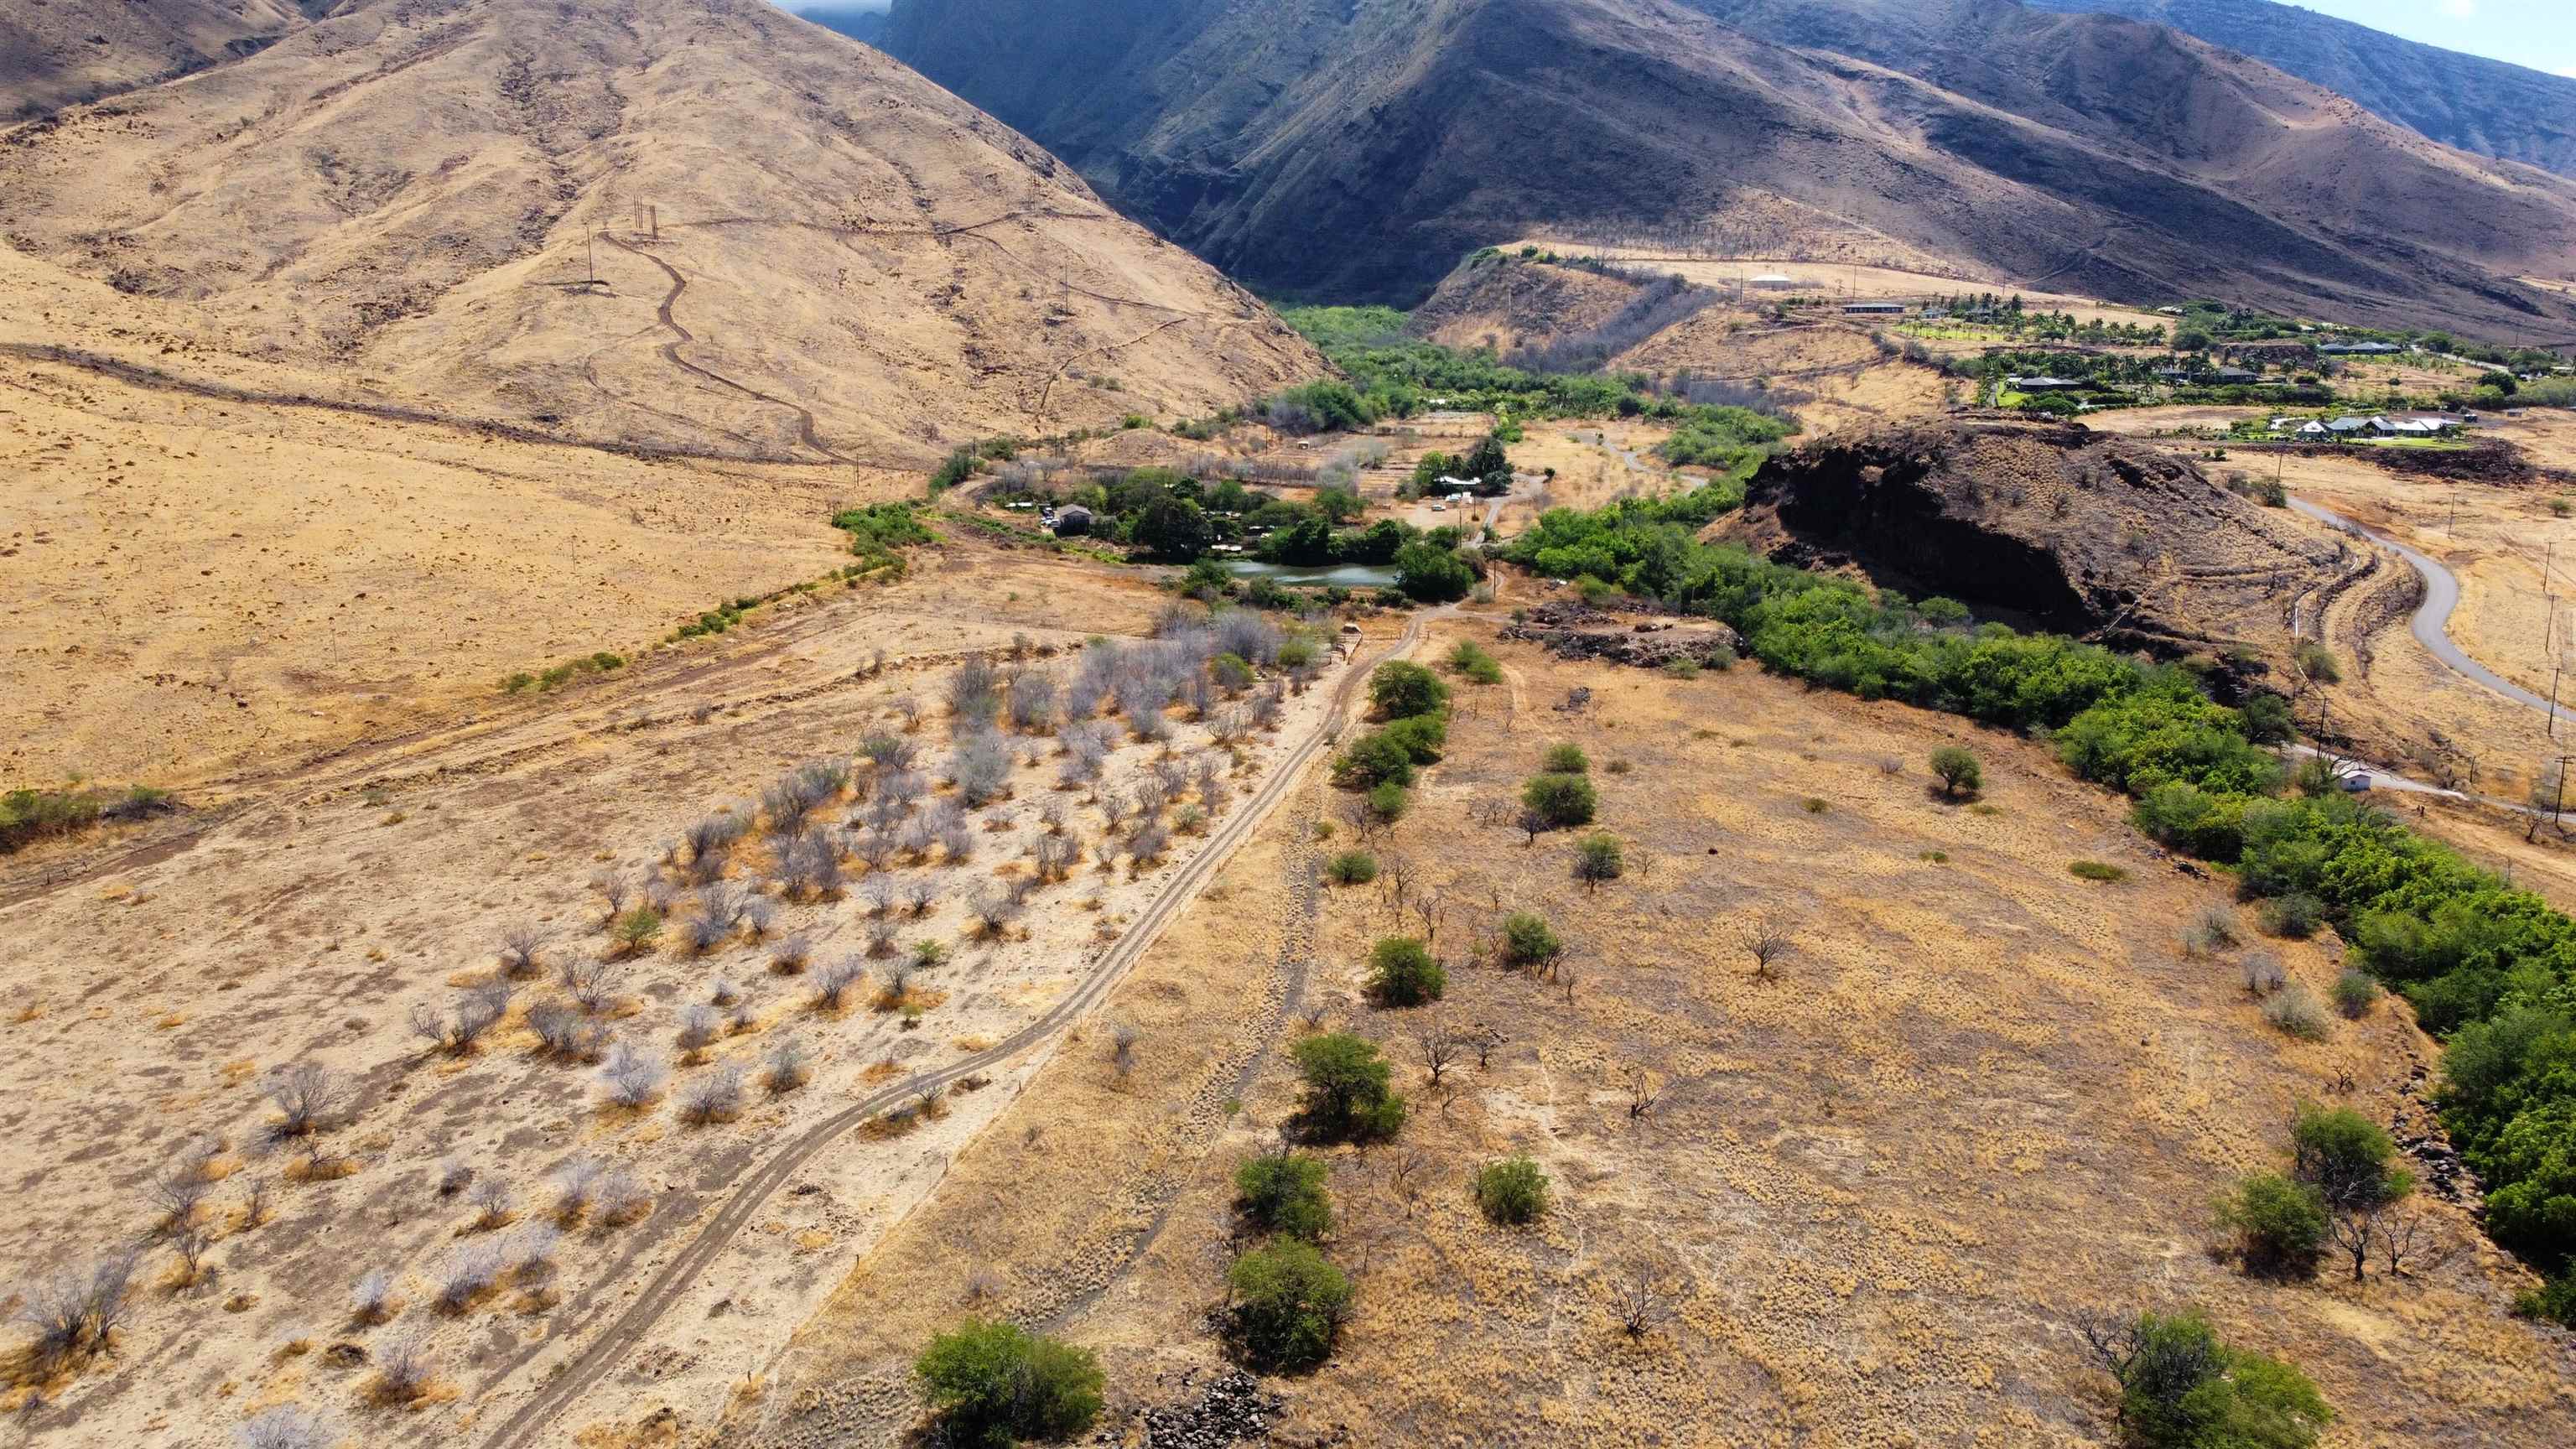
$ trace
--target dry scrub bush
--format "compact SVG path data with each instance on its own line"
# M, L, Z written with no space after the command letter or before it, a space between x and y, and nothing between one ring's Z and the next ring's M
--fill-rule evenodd
M720 1021L713 1008L703 1004L692 1004L682 1010L676 1037L676 1045L687 1058L693 1060L719 1038Z
M2266 1021L2285 1034L2305 1040L2321 1040L2329 1034L2330 1019L2326 1007L2309 988L2302 984L2292 983L2274 994L2264 1003L2263 1012Z
M133 1274L140 1261L139 1249L131 1248L95 1262L85 1269L61 1269L20 1291L15 1317L33 1331L27 1354L39 1369L47 1369L80 1355L108 1348L127 1314Z
M574 1157L557 1170L552 1211L557 1222L566 1227L575 1225L598 1204L601 1184L606 1173L604 1165L589 1157Z
M329 1449L336 1439L319 1418L300 1408L281 1404L263 1411L236 1427L235 1436L242 1449Z
M514 977L533 976L540 971L539 952L544 940L534 924L520 923L509 928L503 933L499 954L499 965L504 974Z
M451 1314L463 1313L498 1282L502 1266L502 1254L499 1247L486 1243L468 1245L454 1252L442 1267L438 1281L436 1302L441 1311Z
M865 978L865 969L855 961L845 960L822 968L815 976L815 995L811 1004L816 1012L836 1012L842 1009L847 994Z
M801 974L811 960L811 942L809 937L801 933L785 938L772 949L769 966L774 973L785 975Z
M563 984L575 1002L583 1011L596 1016L612 1012L619 1004L621 998L616 988L617 972L608 963L588 960L568 962L562 973Z
M730 1121L739 1116L744 1101L743 1074L737 1067L724 1067L690 1082L682 1088L679 1097L679 1108L683 1120L696 1125Z
M507 1252L505 1266L510 1275L523 1282L537 1282L550 1272L562 1238L562 1230L550 1224L528 1224L513 1240Z
M557 1061L591 1063L598 1061L607 1048L608 1032L604 1025L590 1020L575 1005L549 998L531 1007L526 1014L527 1025L538 1038L540 1054Z
M764 1058L764 1083L772 1096L789 1094L810 1081L812 1073L810 1049L800 1039L784 1038L773 1044Z
M393 1279L388 1271L378 1267L362 1275L353 1287L351 1297L351 1317L355 1323L364 1326L382 1323L391 1317L394 1308Z
M613 1106L627 1110L639 1109L652 1101L667 1075L667 1070L658 1059L650 1057L627 1044L620 1043L611 1054L601 1073L608 1101Z
M376 1373L369 1396L380 1404L397 1405L413 1403L428 1394L435 1380L435 1364L424 1342L414 1334L389 1341L378 1348L375 1357Z
M2285 971L2279 958L2267 952L2254 952L2245 957L2240 966L2241 979L2248 994L2260 997L2269 995L2282 989L2286 982Z
M476 1184L469 1195L469 1202L478 1210L472 1225L477 1229L487 1231L499 1228L511 1220L514 1212L514 1194L506 1183L497 1178L485 1178Z
M434 1192L442 1200L454 1197L474 1180L475 1172L473 1168L460 1160L451 1158L441 1162L434 1184Z
M316 1062L297 1062L273 1072L263 1092L283 1116L270 1127L271 1136L280 1140L305 1137L336 1122L349 1103L350 1089L345 1081Z

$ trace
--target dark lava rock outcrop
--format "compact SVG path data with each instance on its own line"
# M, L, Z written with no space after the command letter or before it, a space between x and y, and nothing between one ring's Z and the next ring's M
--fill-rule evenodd
M2378 567L2368 550L2316 537L2282 512L2257 506L2189 461L2078 425L1998 420L1961 420L1823 441L1773 459L1749 483L1747 508L1721 531L1786 563L1851 570L1916 597L1946 595L1991 618L2171 653L2249 642L2269 643Z

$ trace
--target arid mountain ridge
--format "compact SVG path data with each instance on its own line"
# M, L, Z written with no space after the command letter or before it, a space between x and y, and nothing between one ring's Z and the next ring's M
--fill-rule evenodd
M241 60L53 114L0 136L0 213L11 248L204 319L246 354L317 363L386 393L573 439L712 456L917 467L969 437L1113 423L1123 414L1201 415L1320 371L1314 352L1238 286L1119 215L1043 150L880 54L752 0L354 0Z
M2035 9L2072 13L2108 13L2184 31L2225 49L2238 51L2355 100L2376 113L2466 151L2576 176L2576 79L2407 40L2299 6L2268 0L2023 0Z
M2575 335L2567 302L2507 278L2576 273L2576 184L2534 169L2467 156L2380 119L2350 100L2175 32L2105 17L2055 16L1997 0L1370 0L1243 7L1202 0L899 0L885 42L894 54L1053 149L1125 208L1257 288L1306 297L1418 300L1463 250L1532 232L1602 226L1724 238L1741 250L1830 243L1838 256L1944 257L1963 267L2129 301L2205 294L2354 323L2443 325L2502 335Z

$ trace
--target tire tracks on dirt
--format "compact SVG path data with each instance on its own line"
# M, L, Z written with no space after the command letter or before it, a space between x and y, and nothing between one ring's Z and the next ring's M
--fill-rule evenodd
M606 1378L680 1300L795 1172L837 1139L900 1102L1006 1062L1080 1021L1119 984L1165 928L1300 783L1308 765L1333 743L1352 694L1369 669L1418 645L1430 615L1416 615L1396 642L1366 661L1356 662L1336 689L1322 721L1278 765L1271 780L1168 882L1156 900L1065 999L994 1047L882 1089L807 1129L754 1172L695 1237L655 1274L640 1293L595 1340L484 1440L484 1449L524 1449L538 1440L583 1394ZM494 1383L525 1366L545 1346L542 1342L522 1352L491 1378Z

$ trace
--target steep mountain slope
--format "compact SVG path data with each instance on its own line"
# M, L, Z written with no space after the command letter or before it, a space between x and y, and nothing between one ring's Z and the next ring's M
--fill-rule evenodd
M30 0L21 0L0 11L0 118L28 117L195 71L225 60L253 53L329 9L334 0Z
M2033 8L2064 13L2107 13L2171 27L2257 59L2346 96L2378 114L2459 149L2576 176L2576 80L2403 39L2277 0L2023 0Z
M882 44L886 31L887 13L883 7L861 8L843 6L799 7L795 13L801 18L845 36L872 45Z
M1997 0L1816 0L1812 3L1717 0L1300 0L1255 8L1210 1L898 0L886 40L893 53L1057 149L1126 207L1254 284L1293 293L1415 298L1465 249L1529 229L1603 223L1788 246L1825 233L1893 255L1948 257L2025 280L2129 299L2202 292L2353 321L2441 321L2504 333L2569 331L2566 306L2495 278L2576 273L2576 184L2450 152L2313 87L2170 31L2105 18L2048 16Z
M192 303L248 349L325 363L470 413L593 440L724 456L916 463L970 435L1048 432L1137 412L1197 415L1317 370L1314 354L1240 289L1118 215L1041 149L882 56L754 0L356 0L255 56L0 137L0 208L10 244L134 293Z

